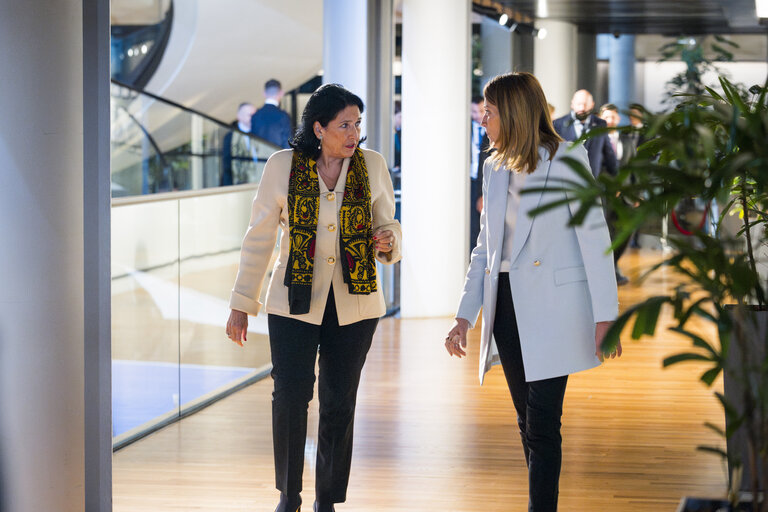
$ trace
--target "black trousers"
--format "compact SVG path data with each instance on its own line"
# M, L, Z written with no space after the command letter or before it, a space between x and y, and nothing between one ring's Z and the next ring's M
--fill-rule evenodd
M617 233L617 229L616 224L618 220L618 216L613 209L604 208L604 212L612 243L614 241ZM615 267L619 259L623 254L628 246L632 237L629 237L619 245L613 252Z
M315 379L315 363L319 351L319 425L316 468L316 500L325 503L339 503L345 501L352 455L354 418L357 393L361 372L379 319L369 319L339 327L333 292L331 288L321 326L278 315L268 315L268 322L274 384L272 408L273 444L277 489L289 497L298 496L302 489L302 477L307 429L308 402L312 399Z
M493 331L503 369L518 417L518 424L529 475L529 512L555 512L557 508L559 482L562 454L561 448L562 440L560 432L563 400L567 382L567 376L536 381L526 382L519 335L511 292L508 273L500 273Z

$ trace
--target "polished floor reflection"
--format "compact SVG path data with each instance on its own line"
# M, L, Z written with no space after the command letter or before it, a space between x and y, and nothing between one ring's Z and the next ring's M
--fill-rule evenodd
M474 331L467 360L449 359L441 343L451 319L420 320L384 319L380 324L362 379L357 415L353 471L347 503L337 506L339 512L449 511L458 512L526 511L527 479L512 404L499 366L490 371L483 388L477 382L478 329ZM704 420L723 425L722 413L711 391L697 381L702 367L693 364L661 369L662 358L689 346L687 341L666 332L656 339L625 343L625 356L598 369L575 375L569 380L563 420L564 462L561 480L560 510L571 512L603 511L634 512L673 510L682 495L717 496L725 493L725 474L719 458L695 450L698 444L716 444L720 441L702 425ZM114 508L115 512L207 511L272 511L277 501L272 467L270 379L263 380L114 454ZM659 252L631 250L620 265L633 282L619 290L622 307L674 285L674 279L661 273L639 285L638 272L659 258ZM309 509L313 500L313 463L318 404L312 401L303 498ZM703 334L712 335L708 325L700 325ZM217 343L229 343L222 335Z
M228 313L228 296L237 271L240 251L230 251L219 255L200 257L146 271L129 269L113 280L112 300L113 376L112 380L113 434L117 440L128 437L249 378L264 372L270 362L266 315L260 315L249 323L249 345L245 349L220 343Z

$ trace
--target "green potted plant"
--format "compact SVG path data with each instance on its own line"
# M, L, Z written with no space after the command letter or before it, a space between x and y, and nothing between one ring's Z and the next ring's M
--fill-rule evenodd
M656 334L662 308L671 308L675 322L671 330L692 340L692 350L665 358L665 366L687 361L702 361L708 366L700 379L709 387L722 372L726 393L715 393L726 414L726 429L708 422L707 426L728 440L728 451L720 447L699 447L729 459L730 481L728 501L734 510L768 511L768 499L752 499L740 492L743 473L744 486L755 496L768 489L768 369L767 351L768 335L763 318L768 292L768 279L759 272L759 254L768 243L768 100L766 87L754 87L746 94L721 76L722 95L709 87L703 94L686 94L674 111L658 114L642 111L645 142L615 177L602 174L597 179L575 158L568 161L581 179L555 184L565 194L561 200L542 205L531 214L574 201L581 206L571 222L580 223L588 210L604 202L618 214L616 246L649 219L668 216L680 202L695 198L720 206L716 229L694 229L692 235L669 238L673 251L648 272L664 266L672 269L684 279L671 293L649 298L624 310L604 339L603 351L611 352L623 330L635 339ZM714 339L706 339L689 328L689 319L697 316L716 326ZM723 220L738 218L739 229L726 230ZM595 129L584 137L603 135L608 129ZM623 132L638 128L622 127Z
M717 35L693 37L682 35L658 48L662 56L657 62L679 61L685 64L685 69L675 75L665 84L666 94L663 103L675 105L680 97L680 93L691 94L703 94L707 91L704 81L704 73L724 74L716 63L732 62L734 57L732 50L738 49L739 45L724 36Z

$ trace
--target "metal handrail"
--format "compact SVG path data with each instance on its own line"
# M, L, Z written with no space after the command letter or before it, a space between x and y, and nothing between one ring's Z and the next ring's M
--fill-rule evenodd
M227 130L236 131L244 135L246 135L262 144L273 147L276 150L283 149L267 140L248 132L243 132L237 125L230 124L204 113L178 103L174 101L154 94L145 90L133 86L115 79L111 79L111 83L130 90L134 92L148 97L175 108L203 118Z
M218 195L248 190L258 190L258 183L247 183L243 184L214 187L200 189L158 193L121 197L116 197L112 199L112 207L117 207L165 201L185 199Z

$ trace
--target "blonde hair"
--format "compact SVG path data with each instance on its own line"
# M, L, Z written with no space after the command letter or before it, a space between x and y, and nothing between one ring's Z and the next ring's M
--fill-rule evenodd
M540 159L539 146L545 147L549 153L549 161L553 158L562 139L554 129L546 99L540 84L534 75L526 72L516 72L497 76L490 80L484 88L485 101L495 106L499 110L500 132L498 139L491 144L496 151L488 157L495 164L494 168L498 169L502 165L513 171L532 173L536 168Z

